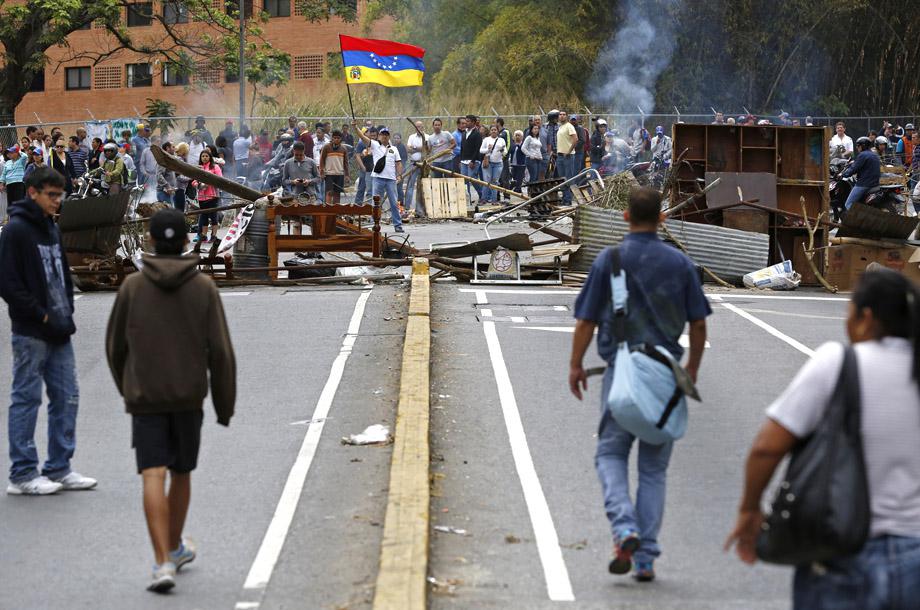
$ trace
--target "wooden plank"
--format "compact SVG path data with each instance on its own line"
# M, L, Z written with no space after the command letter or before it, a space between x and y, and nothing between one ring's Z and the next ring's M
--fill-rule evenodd
M416 299L416 312L408 316L400 379L400 390L381 552L373 605L374 610L426 610L427 593L428 547L430 525L429 444L430 340L430 303L425 292L416 294L415 287L429 284L428 260L416 259L413 263L413 293L409 299Z

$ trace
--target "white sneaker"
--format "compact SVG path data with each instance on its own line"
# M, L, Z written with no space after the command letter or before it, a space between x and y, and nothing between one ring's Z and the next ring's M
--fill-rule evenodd
M97 484L97 480L89 477L86 477L76 472L73 471L64 477L55 481L61 484L64 491L73 490L86 490L94 488Z
M8 495L48 495L53 494L65 487L60 483L54 482L43 476L39 476L28 481L17 483L10 482L7 488Z
M175 585L176 565L168 561L154 567L150 584L148 585L147 590L158 593L165 593L172 589Z

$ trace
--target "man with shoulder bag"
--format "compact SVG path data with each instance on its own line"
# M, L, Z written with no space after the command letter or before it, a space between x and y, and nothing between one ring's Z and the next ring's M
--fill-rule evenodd
M657 235L658 224L663 221L660 192L638 187L630 192L628 210L623 214L631 229L620 247L604 249L596 259L575 306L576 327L573 342L569 379L570 390L579 400L587 386L587 374L581 363L597 328L599 355L608 363L602 387L602 409L595 465L603 488L605 508L614 539L614 553L607 569L614 574L632 574L643 583L655 579L653 562L661 553L657 538L664 512L666 473L674 443L685 432L687 416L685 395L698 399L694 385L702 357L706 336L706 317L712 313L693 263L683 253L661 241ZM638 483L635 504L629 499L628 460L632 445L638 439ZM683 352L678 340L689 321L690 352L685 369L678 364Z

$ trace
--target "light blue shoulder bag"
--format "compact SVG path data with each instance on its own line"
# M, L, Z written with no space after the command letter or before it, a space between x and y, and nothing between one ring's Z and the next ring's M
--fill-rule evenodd
M612 254L611 292L614 312L613 333L618 345L614 363L613 379L607 398L607 407L618 424L641 440L656 445L679 439L685 434L688 417L686 395L699 399L688 374L664 347L641 345L630 348L626 338L626 318L628 311L628 293L625 272L621 269L619 248L614 248Z

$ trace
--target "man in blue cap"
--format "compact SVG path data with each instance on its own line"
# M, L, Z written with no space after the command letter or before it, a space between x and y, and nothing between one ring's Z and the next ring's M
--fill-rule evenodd
M663 126L656 126L655 135L652 139L651 144L652 156L659 159L664 163L670 163L672 151L672 142L670 137L665 134Z

